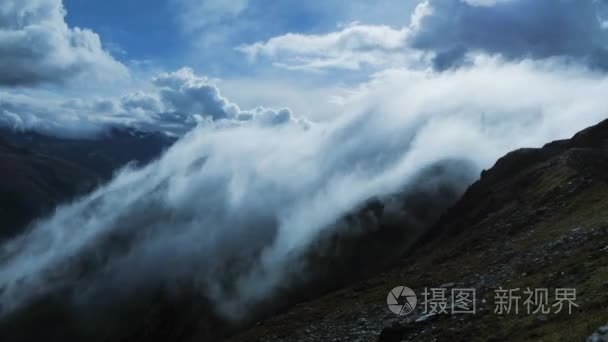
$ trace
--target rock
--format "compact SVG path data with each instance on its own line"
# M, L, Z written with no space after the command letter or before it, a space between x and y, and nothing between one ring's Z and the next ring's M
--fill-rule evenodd
M541 322L545 322L550 318L546 315L542 314L537 316L537 320Z
M429 314L423 315L419 317L414 321L416 322L425 322L430 320L436 316L436 314L435 313L431 313Z
M588 337L587 342L608 342L608 325L604 325L604 326L599 327L592 335Z
M396 328L400 327L400 323L398 319L390 319L384 323L384 328Z
M401 342L405 334L405 330L400 328L401 327L387 327L382 330L378 339L378 342Z

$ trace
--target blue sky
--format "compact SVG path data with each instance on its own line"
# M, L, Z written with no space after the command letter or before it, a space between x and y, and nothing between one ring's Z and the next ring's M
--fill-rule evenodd
M175 50L184 43L180 35L176 34L175 23L171 16L166 15L170 10L166 0L145 0L145 11L142 7L142 2L130 0L65 0L64 5L67 11L66 21L71 26L89 28L100 34L104 43L113 53L116 58L123 60L133 59L142 60L153 59L166 62L174 59ZM127 52L123 55L120 50Z
M161 68L172 69L187 65L200 72L216 77L255 74L259 68L269 71L261 66L251 66L235 48L243 44L249 44L287 33L319 34L332 31L341 25L356 21L367 24L383 24L399 27L406 25L417 1L380 0L372 4L366 1L353 1L347 2L336 0L325 1L321 3L294 1L279 1L257 0L243 1L241 11L228 13L218 13L218 6L206 10L205 3L210 1L178 0L149 0L144 2L133 0L63 0L68 14L66 18L67 25L89 28L99 34L105 47L119 60L127 63L131 60L152 62ZM232 1L222 1L220 6L227 6Z

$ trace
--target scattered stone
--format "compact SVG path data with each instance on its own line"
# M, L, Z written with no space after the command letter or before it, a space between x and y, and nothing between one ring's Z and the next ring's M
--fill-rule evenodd
M398 328L400 325L400 323L398 319L393 319L386 321L384 325L385 328Z
M592 335L588 337L587 342L608 342L608 325L604 325L597 329Z
M429 314L423 315L419 317L414 321L416 322L424 322L428 321L436 316L436 314L435 313L431 313Z
M536 317L538 321L544 322L548 320L550 318L546 315L542 314Z

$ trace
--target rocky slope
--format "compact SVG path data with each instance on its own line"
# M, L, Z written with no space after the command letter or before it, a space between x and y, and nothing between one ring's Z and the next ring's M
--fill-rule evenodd
M608 120L575 135L572 139L552 142L540 149L523 149L507 154L470 187L458 203L446 212L438 223L415 244L395 268L314 300L298 304L283 314L258 323L248 331L232 337L232 341L511 341L582 341L591 335L596 340L605 334L605 328L598 328L608 321ZM476 289L476 314L452 314L449 305L447 314L425 315L421 304L409 315L394 315L386 305L389 290L401 285L408 286L416 292L420 301L425 288L446 288L449 297L451 288ZM554 291L559 288L576 288L576 299L570 315L566 309L556 315L557 305L548 313L527 314L524 300L528 297L522 293L526 289L549 289L549 305L555 304ZM497 290L501 289L520 289L519 313L497 314Z

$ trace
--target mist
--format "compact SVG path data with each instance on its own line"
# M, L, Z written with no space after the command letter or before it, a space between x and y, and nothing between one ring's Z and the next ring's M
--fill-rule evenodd
M269 298L295 274L304 278L297 266L319 238L342 217L371 199L406 190L424 169L446 160L466 160L471 169L447 172L470 182L504 153L520 147L539 146L551 140L565 138L606 116L608 81L603 75L578 65L564 64L558 60L506 62L497 57L477 55L470 66L448 71L389 69L377 74L345 95L343 110L331 120L303 125L290 119L275 125L260 125L253 122L204 122L190 130L157 161L138 169L126 166L111 182L75 202L57 208L53 215L34 224L25 234L3 245L0 251L0 315L7 315L41 296L69 288L72 305L85 307L103 295L105 300L126 297L144 288L156 286L177 289L186 283L211 300L221 314L238 320L244 313L234 308L252 307Z

